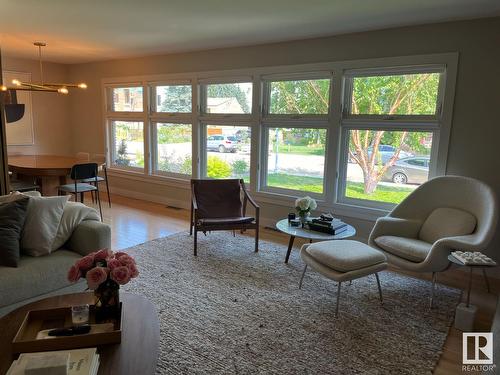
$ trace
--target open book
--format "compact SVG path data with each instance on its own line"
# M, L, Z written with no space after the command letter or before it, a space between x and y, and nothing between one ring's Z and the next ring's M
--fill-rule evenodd
M67 363L66 375L96 375L99 367L99 355L96 348L86 348L84 349L77 349L47 352L27 353L22 353L18 359L13 362L6 375L24 375L27 367L34 369L37 363L46 365L49 358L55 354L69 354L69 359Z

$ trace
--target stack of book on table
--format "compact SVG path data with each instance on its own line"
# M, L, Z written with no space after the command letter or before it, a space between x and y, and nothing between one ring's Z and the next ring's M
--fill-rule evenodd
M348 228L347 224L343 222L339 219L335 218L330 214L324 214L319 217L311 219L308 223L309 229L316 231L327 233L332 235L336 235L344 232Z
M19 358L13 362L6 375L96 375L99 367L99 355L96 348L86 348L84 349L77 349L45 352L29 353L24 353L20 354Z

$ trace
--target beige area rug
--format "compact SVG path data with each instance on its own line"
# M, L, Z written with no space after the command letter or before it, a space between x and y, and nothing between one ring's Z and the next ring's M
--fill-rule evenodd
M293 252L288 265L284 264L286 246L269 242L261 241L259 254L253 252L253 239L245 236L233 236L227 232L216 232L199 239L198 258L192 255L192 238L185 232L146 243L126 250L135 256L141 272L140 276L122 289L146 296L156 305L159 315L161 334L157 374L426 374L431 372L438 360L460 295L459 291L440 285L437 290L436 309L427 310L431 283L390 272L380 273L385 303L380 306L374 275L356 280L351 284L343 286L339 318L334 317L336 291L335 283L312 271L306 273L302 290L297 289L303 265L297 251Z

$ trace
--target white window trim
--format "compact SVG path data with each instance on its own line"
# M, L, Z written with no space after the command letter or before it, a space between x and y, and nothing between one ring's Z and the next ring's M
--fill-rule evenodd
M154 82L148 82L148 90L151 96L155 100L150 100L148 108L151 118L155 120L167 117L177 118L175 117L183 118L187 118L191 119L195 110L193 103L194 91L193 84L191 80L186 80L179 79L175 80L166 80ZM156 111L157 103L156 105L157 92L157 88L162 86L191 86L191 92L192 96L191 105L191 112L166 112Z
M261 78L262 86L262 117L269 122L278 122L286 120L297 121L322 121L326 120L330 117L332 108L331 103L331 99L333 87L332 81L333 71L316 71L314 72L304 72L298 73L266 75ZM318 79L326 79L330 80L329 101L328 112L323 114L274 114L270 113L271 86L272 82L287 81L316 80Z
M430 157L429 178L444 174L446 170L446 158L443 158L443 153L437 151L442 147L447 147L448 138L444 146L441 134L443 130L449 134L450 125L444 121L444 109L445 91L454 87L454 82L448 82L446 77L451 75L444 64L436 64L428 65L424 64L402 67L384 68L380 69L374 68L357 70L353 69L348 71L344 76L344 83L343 98L344 102L341 120L341 145L340 149L338 191L337 202L341 204L348 204L390 211L396 204L346 197L349 138L349 131L355 129L363 130L414 131L431 132L433 139ZM370 115L356 115L350 114L350 107L352 99L352 83L354 77L363 76L376 76L415 73L428 73L436 72L441 74L438 91L435 115L408 115L404 116ZM454 68L456 77L456 59Z
M342 78L344 73L356 69L366 69L383 67L396 69L402 66L436 64L446 66L446 85L441 112L441 127L436 137L437 151L434 157L437 174L445 174L453 110L458 60L458 53L442 53L435 54L353 60L308 64L214 71L106 78L101 79L103 103L103 123L105 127L108 163L110 159L110 137L108 119L118 113L108 113L106 106L106 88L112 86L129 86L138 82L144 86L147 97L145 104L149 103L148 86L157 82L168 82L178 80L190 80L193 86L193 110L191 122L193 126L193 178L200 177L201 165L200 157L203 153L202 121L216 123L227 121L234 123L232 116L202 118L199 105L200 97L198 82L214 81L218 83L228 83L236 77L250 78L253 83L252 114L240 120L252 124L251 177L251 187L258 201L276 205L291 207L295 198L304 194L296 191L291 192L292 196L259 190L262 162L261 137L263 119L261 82L269 77L289 77L294 74L300 75L311 72L333 72L331 91L331 112L328 119L329 133L326 149L328 165L324 179L333 183L326 183L325 200L318 203L321 210L330 210L339 215L370 220L385 214L387 210L352 205L338 202L338 183L340 167L341 125L343 94ZM111 167L109 171L111 175L115 175L136 180L189 189L187 180L179 180L173 177L151 175L149 170L143 173L127 170L121 170ZM136 118L140 114L149 133L151 116L146 108L143 113L132 112L131 117ZM120 117L129 117L127 113L120 112ZM172 122L172 118L168 117L165 122ZM149 152L149 134L147 144ZM272 121L265 120L269 125ZM144 156L150 159L152 155Z
M193 134L194 126L189 122L183 122L178 118L173 119L167 119L170 121L162 120L151 120L151 162L151 175L156 176L160 176L169 178L182 179L192 179L192 172L189 174L178 173L174 172L164 171L158 169L158 153L157 130L157 124L168 124L187 125L191 126L191 146L193 142ZM191 149L191 154L192 164L194 164L193 159L192 150L192 146Z

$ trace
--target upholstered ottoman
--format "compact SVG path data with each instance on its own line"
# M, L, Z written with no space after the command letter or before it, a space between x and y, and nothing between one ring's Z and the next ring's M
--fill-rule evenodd
M309 266L324 276L338 282L336 309L335 315L338 315L340 293L342 282L349 281L369 275L375 274L381 303L383 302L382 298L382 294L378 272L387 268L387 260L385 255L381 252L372 248L367 245L357 241L347 240L332 240L303 245L300 252L301 257L306 264L298 287L301 288L304 276L308 266Z

